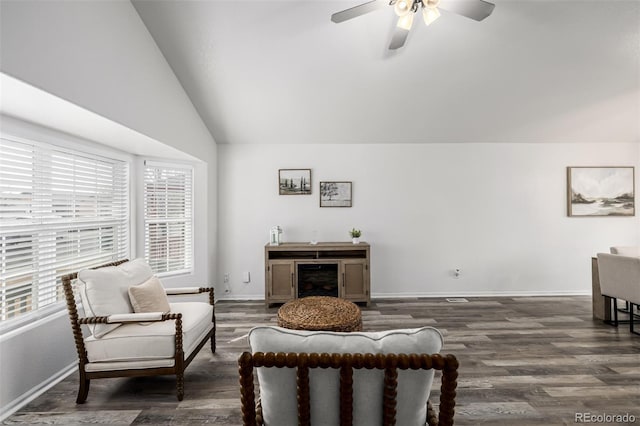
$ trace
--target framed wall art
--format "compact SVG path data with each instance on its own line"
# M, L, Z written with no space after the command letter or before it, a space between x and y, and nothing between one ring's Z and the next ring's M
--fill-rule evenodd
M279 195L307 195L311 194L311 169L279 169Z
M320 207L352 207L352 182L346 182L326 181L324 182L320 182Z
M634 167L624 167L567 167L567 200L568 216L574 217L581 216L635 216L635 172Z

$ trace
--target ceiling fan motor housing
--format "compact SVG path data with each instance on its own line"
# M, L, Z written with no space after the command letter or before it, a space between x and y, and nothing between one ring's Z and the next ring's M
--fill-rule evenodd
M389 5L394 6L395 13L399 16L403 16L411 12L417 12L420 5L424 8L429 8L433 9L438 7L440 0L390 0Z

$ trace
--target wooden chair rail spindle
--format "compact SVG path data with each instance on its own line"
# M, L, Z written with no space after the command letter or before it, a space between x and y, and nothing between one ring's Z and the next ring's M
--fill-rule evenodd
M299 425L310 425L309 368L331 368L340 370L340 425L351 425L353 421L353 369L377 369L384 370L384 382L383 421L384 425L395 425L396 419L397 386L398 370L428 370L432 369L442 371L442 377L439 413L435 413L432 404L428 401L426 422L431 426L444 426L453 425L458 370L459 364L454 355L426 354L351 354L259 352L254 353L244 352L238 360L240 380L242 411L244 425L262 425L261 407L256 407L254 392L253 375L254 368L262 367L271 368L296 368L298 415Z

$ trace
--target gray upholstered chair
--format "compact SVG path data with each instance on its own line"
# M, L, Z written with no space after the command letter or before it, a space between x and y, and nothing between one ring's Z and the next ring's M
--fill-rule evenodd
M213 288L192 287L188 288L165 289L142 258L131 261L124 260L66 275L62 279L73 334L78 355L79 388L76 402L80 404L86 401L91 379L103 378L160 375L177 375L177 399L182 401L184 394L184 371L202 347L210 340L212 352L215 352L215 320ZM166 295L194 294L208 293L207 302L170 302ZM79 309L85 313L80 317ZM77 295L83 304L78 303Z
M625 256L636 257L640 257L640 246L613 246L609 248L611 254L616 254ZM625 308L619 308L618 311L620 312L629 313L630 308L629 303L625 301Z
M340 332L292 330L271 326L259 326L249 332L249 341L252 352L244 352L239 359L242 408L244 425L288 426L303 425L325 426L343 424L363 426L376 425L399 425L403 426L448 425L453 423L458 362L453 355L439 355L443 342L441 333L432 327L378 332ZM439 413L435 413L429 399L435 369L442 371ZM256 405L253 379L254 367L257 371L261 400Z
M618 326L618 319L617 298L626 301L629 305L628 313L631 333L640 334L640 332L634 331L634 311L640 304L640 257L625 256L617 254L598 253L598 266L601 291L602 295L612 300L613 304L612 311L614 315L613 325Z
M640 257L640 246L612 246L614 247L610 247L610 252L611 254L615 254L632 257Z

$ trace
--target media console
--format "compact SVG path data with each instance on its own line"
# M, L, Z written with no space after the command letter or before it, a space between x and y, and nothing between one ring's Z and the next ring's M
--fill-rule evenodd
M350 242L320 242L314 245L307 243L286 243L265 246L265 302L267 306L277 303L283 303L296 298L308 296L330 296L343 298L351 301L369 304L370 300L370 245L365 242L354 244Z

